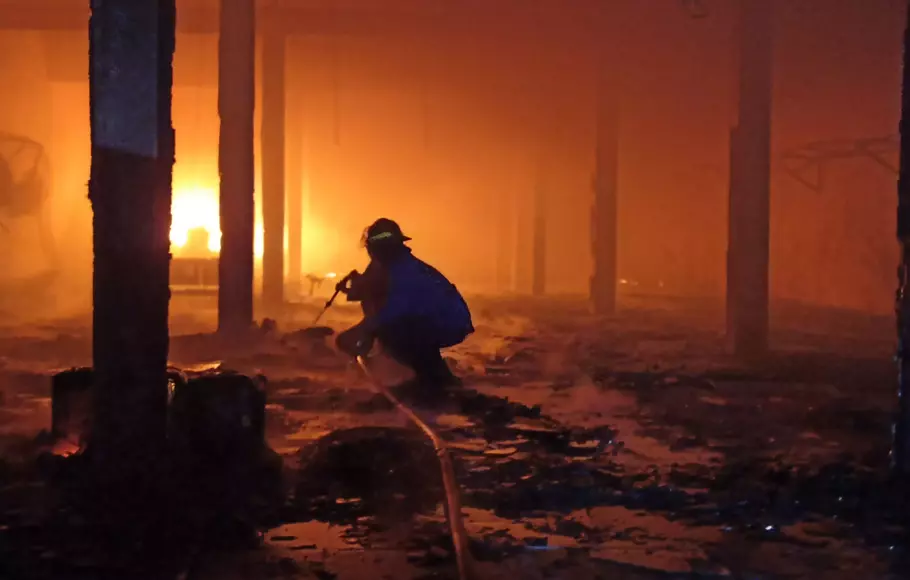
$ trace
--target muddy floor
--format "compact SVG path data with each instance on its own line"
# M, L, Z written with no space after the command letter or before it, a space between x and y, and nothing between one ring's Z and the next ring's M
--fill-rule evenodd
M477 334L448 354L465 387L408 401L446 439L454 455L472 553L480 578L731 578L882 579L907 577L907 493L886 478L894 391L893 324L889 319L788 304L774 305L773 354L761 361L738 362L725 354L720 307L704 301L626 295L620 314L609 319L592 319L581 301L474 300ZM174 578L455 578L454 557L442 506L443 495L436 456L406 418L374 393L359 369L324 342L300 335L318 310L318 303L296 305L275 332L242 348L225 349L211 334L212 305L179 303L173 308L171 362L184 369L225 368L268 377L267 439L284 460L285 501L278 519L249 550L197 551L173 572ZM21 532L42 520L41 479L25 467L50 420L50 376L57 370L90 362L90 333L85 318L5 327L0 333L0 577L94 577L73 564L74 554ZM407 379L407 372L380 357L370 362L381 382L392 385ZM341 306L323 320L338 329L356 319L356 311Z

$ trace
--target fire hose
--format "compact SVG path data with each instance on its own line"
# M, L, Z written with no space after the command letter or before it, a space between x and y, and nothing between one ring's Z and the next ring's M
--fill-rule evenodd
M468 580L472 578L467 534L464 527L461 508L460 495L450 455L445 441L410 408L404 404L381 384L370 371L363 356L358 356L356 361L369 380L373 390L387 399L427 436L434 448L440 465L446 499L446 514L454 547L459 580Z

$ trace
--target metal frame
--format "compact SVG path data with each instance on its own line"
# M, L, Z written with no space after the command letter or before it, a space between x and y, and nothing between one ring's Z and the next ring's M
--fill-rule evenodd
M890 135L882 137L820 141L812 142L784 153L781 158L784 169L788 175L816 193L822 193L825 185L825 170L831 162L852 159L868 159L895 175L899 172L896 160L900 145L898 135Z

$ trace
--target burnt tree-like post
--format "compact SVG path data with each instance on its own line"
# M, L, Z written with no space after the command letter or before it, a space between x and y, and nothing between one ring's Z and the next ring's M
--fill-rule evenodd
M89 192L93 213L94 266L93 273L93 325L94 417L90 443L92 457L104 468L115 467L119 473L132 473L164 444L166 430L169 280L172 169L175 155L171 112L176 13L175 0L91 0L89 85L90 89L91 161Z
M617 288L618 204L619 104L619 93L615 84L607 81L616 77L611 69L616 65L613 58L603 58L598 65L597 91L595 170L593 185L594 201L591 213L591 230L593 257L593 272L590 282L590 302L596 314L612 314L616 311Z
M253 0L222 0L220 16L218 102L220 120L219 155L220 189L220 224L222 239L219 268L218 325L220 333L225 336L237 336L246 333L253 325L254 221L255 217L254 189L255 185L254 152L255 64L255 6Z
M285 215L285 110L286 36L274 26L270 26L264 33L262 63L262 94L263 104L261 137L262 157L262 195L264 236L263 251L263 307L271 314L279 312L284 302L284 237Z
M905 477L910 475L910 288L908 288L908 276L910 276L910 7L908 7L904 43L900 133L900 151L898 192L897 235L901 251L901 260L898 272L898 286L896 298L896 313L898 337L897 359L898 365L898 410L894 429L892 459L892 467L895 473Z
M761 356L768 349L769 317L769 239L770 217L770 148L772 80L772 2L768 0L740 0L739 38L740 42L739 120L731 133L729 217L727 264L727 334L736 355L748 357Z

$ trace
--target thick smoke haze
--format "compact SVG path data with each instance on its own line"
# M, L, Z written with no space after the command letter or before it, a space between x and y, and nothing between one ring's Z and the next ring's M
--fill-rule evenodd
M670 293L723 296L725 277L729 130L737 114L736 16L731 2L707 1L708 17L693 19L676 1L605 1L603 33L592 42L590 18L569 18L569 2L533 4L550 27L536 43L504 26L498 35L455 37L445 31L413 30L393 36L312 34L292 37L288 45L288 105L301 120L303 146L300 158L287 161L303 174L304 206L303 272L347 271L366 262L358 242L362 228L378 216L394 217L414 240L415 252L435 262L469 293L529 292L534 189L542 186L547 198L547 291L554 294L585 294L591 273L590 210L593 198L595 87L601 52L611 50L610 88L621 100L619 188L619 277ZM826 165L819 188L809 188L789 174L784 157L812 142L888 137L897 133L903 3L896 0L802 0L776 3L771 236L771 296L882 313L892 308L897 257L894 230L896 172L866 156L839 159ZM0 96L0 132L31 138L46 147L50 168L48 218L58 252L57 267L43 251L32 218L0 215L3 286L55 271L53 295L60 311L88 310L91 290L91 213L87 195L89 152L87 32L8 31L0 33L0 65L7 89ZM174 178L175 227L217 225L217 37L213 34L178 34L174 97L177 156ZM4 292L3 310L39 309L32 291ZM896 165L896 142L882 157Z

